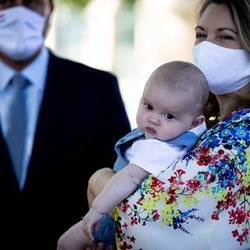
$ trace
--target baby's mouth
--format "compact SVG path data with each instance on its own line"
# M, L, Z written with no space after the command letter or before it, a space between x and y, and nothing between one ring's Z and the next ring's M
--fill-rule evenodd
M149 127L147 127L146 130L147 133L151 134L155 134L156 132L153 128Z

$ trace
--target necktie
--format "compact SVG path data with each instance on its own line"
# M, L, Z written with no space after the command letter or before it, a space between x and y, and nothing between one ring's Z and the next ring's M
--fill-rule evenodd
M17 179L20 181L22 170L24 151L24 146L26 130L26 123L25 100L25 91L28 82L26 80L22 75L18 74L13 77L8 87L12 88L13 94L10 106L9 108L8 123L9 124L6 138L9 151L12 161Z

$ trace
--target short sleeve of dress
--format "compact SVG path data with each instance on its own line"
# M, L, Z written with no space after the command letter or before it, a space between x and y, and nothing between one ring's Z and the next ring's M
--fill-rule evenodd
M138 140L134 142L130 149L130 157L129 162L138 166L155 176L159 175L167 167L174 162L174 160L181 155L183 155L186 151L185 147L179 146L174 146L156 139L144 139L142 140Z
M166 250L179 249L185 250L196 249L225 249L229 250L250 249L250 120L250 110L246 109L233 113L202 136L197 147L176 160L173 165L160 174L158 179L151 175L142 183L138 189L115 209L117 249L162 249Z

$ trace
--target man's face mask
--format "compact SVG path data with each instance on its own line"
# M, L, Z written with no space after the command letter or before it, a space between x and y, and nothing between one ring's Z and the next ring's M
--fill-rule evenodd
M44 44L44 38L43 33L46 17L43 16L25 7L22 6L18 6L5 9L0 11L0 52L9 58L16 61L20 61L25 60L29 58L35 54Z

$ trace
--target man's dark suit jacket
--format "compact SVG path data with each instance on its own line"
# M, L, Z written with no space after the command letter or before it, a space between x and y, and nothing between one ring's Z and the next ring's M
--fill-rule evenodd
M84 215L88 208L86 196L86 190L89 177L96 169L104 167L112 167L115 160L114 144L121 137L131 130L119 89L117 78L110 73L91 68L81 64L57 57L50 52L46 84L37 127L24 190L20 193L6 145L0 130L0 230L0 249L13 250L21 249L28 250L55 250L58 237Z

